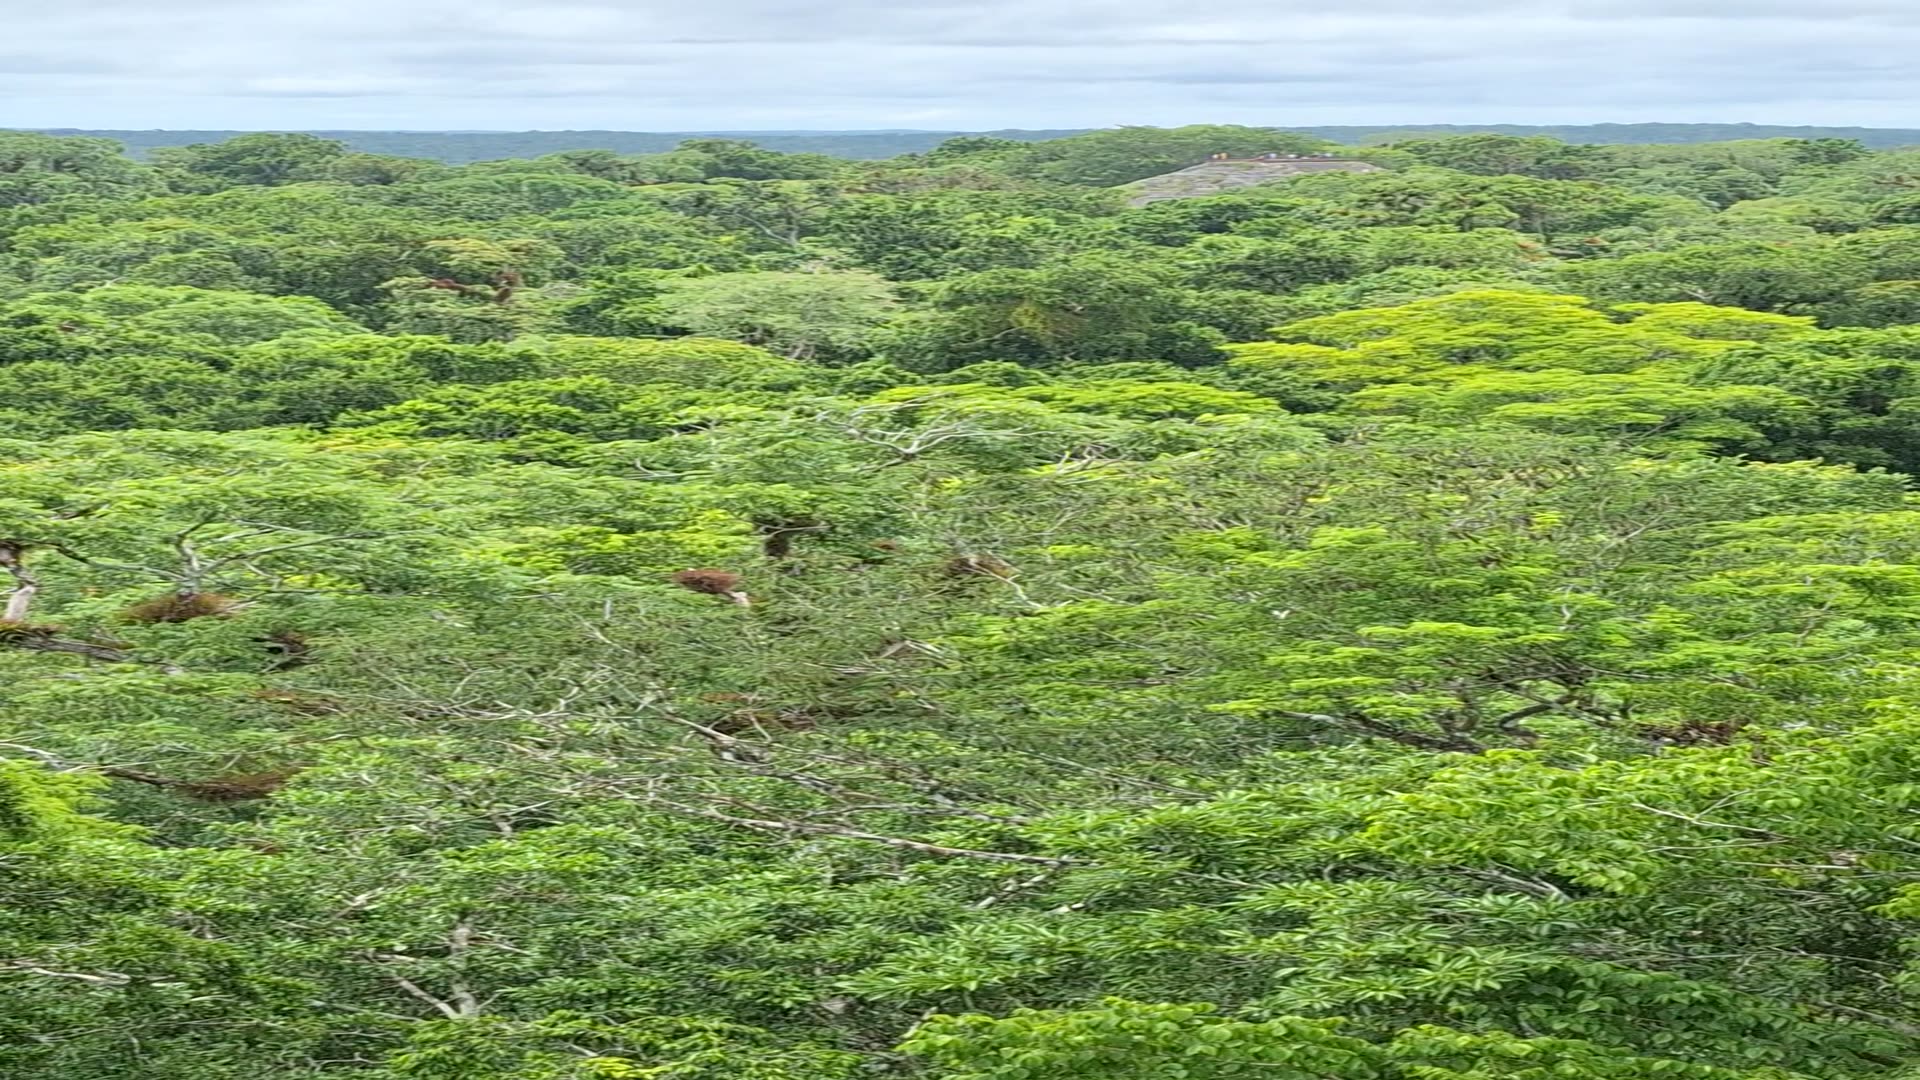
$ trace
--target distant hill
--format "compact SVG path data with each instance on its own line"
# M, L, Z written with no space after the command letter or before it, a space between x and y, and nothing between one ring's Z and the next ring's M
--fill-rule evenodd
M624 154L668 151L684 139L708 136L748 138L765 147L785 152L811 152L852 159L877 159L925 151L958 134L983 134L1031 142L1084 133L1086 129L974 132L908 131L703 132L537 131L512 132L432 131L313 131L309 133L342 141L365 152L434 159L454 164L496 159L534 157L571 149L610 149ZM1549 136L1576 143L1617 144L1695 143L1764 138L1852 138L1878 149L1920 145L1920 130L1847 127L1799 127L1744 124L1604 124L1580 126L1477 125L1291 126L1274 124L1348 145L1376 144L1410 137L1479 133ZM158 147L222 141L244 132L215 130L145 131L61 129L34 129L54 134L81 134L117 139L136 157Z
M1316 127L1296 129L1349 145L1374 145L1408 138L1487 133L1522 136L1548 136L1572 143L1611 145L1650 144L1684 144L1778 138L1818 139L1827 138L1856 139L1877 150L1920 145L1920 129L1887 129L1855 127L1783 126L1774 125L1662 123L1610 124L1551 126L1507 125L1427 125Z

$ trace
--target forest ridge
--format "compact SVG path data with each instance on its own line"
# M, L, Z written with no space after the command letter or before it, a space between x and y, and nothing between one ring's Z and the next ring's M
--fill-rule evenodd
M1920 501L1920 155L1834 135L1610 146L1519 133L1435 134L1340 146L1315 133L1210 125L1027 138L958 135L875 161L714 136L451 165L308 134L249 134L129 155L109 139L0 132L0 1076L27 1080L1920 1080ZM1332 154L1376 166L1130 208L1129 185L1215 156Z
M426 158L454 165L588 149L604 149L626 154L666 152L691 137L746 138L767 149L790 153L817 153L853 159L880 159L930 151L949 139L965 135L982 135L1024 141L1048 141L1092 132L1087 130L1006 130L989 132L855 131L663 133L613 131L313 131L303 133L334 140L362 152ZM1776 138L1851 139L1876 150L1920 146L1920 130L1852 127L1820 127L1743 124L1644 123L1561 126L1487 125L1322 126L1288 129L1336 143L1378 145L1406 139L1475 134L1549 137L1576 144L1683 144ZM218 142L247 133L236 131L93 131L77 129L39 129L49 135L105 137L119 142L140 159L156 148Z

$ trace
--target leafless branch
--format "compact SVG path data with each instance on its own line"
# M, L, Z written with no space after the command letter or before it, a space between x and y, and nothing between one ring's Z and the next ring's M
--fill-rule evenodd
M1052 857L959 848L876 834L843 826L787 820L741 817L711 809L678 802L650 793L643 800L674 812L761 831L836 837L874 843L927 854L1059 867L1093 865L1090 861L1068 857Z
M74 655L109 663L142 663L160 667L172 674L178 670L164 663L142 660L124 650L93 643L55 637L50 634L29 633L15 636L6 642L14 647L27 650Z
M443 998L427 991L417 983L395 971L387 970L386 974L400 989L430 1006L449 1019L467 1019L480 1015L486 1005L472 991L465 979L457 974L450 980L448 996ZM472 947L473 928L469 918L462 916L449 932L446 945L448 959L457 971ZM412 961L416 959L387 953L367 953L368 958L389 966L394 963Z
M1550 883L1515 876L1504 872L1486 868L1465 868L1464 872L1471 876L1505 885L1518 891L1543 899L1565 901L1568 897L1565 892Z
M389 972L388 977L399 987L410 995L430 1005L449 1019L461 1019L470 1014L462 1013L458 1007L429 993L413 982L395 973Z
M1920 1025L1893 1017L1850 1006L1832 1003L1817 1003L1819 1007L1834 1013L1883 1026L1892 1031L1909 1038L1920 1039Z
M1010 878L985 897L971 905L976 909L986 909L1019 894L1038 887L1050 880L1058 873L1058 868L1050 867L1026 878Z
M56 755L49 752L21 744L0 742L0 750L8 750L35 758L48 767L61 770L69 770L76 767L65 762Z
M1417 748L1443 752L1482 753L1485 748L1462 734L1450 733L1445 737L1433 736L1378 722L1362 716L1343 717L1330 714L1274 710L1275 715L1351 730Z
M39 976L72 980L99 987L118 987L128 985L134 981L134 976L110 971L91 973L57 971L40 966L33 961L10 961L3 965L5 968Z
M1723 829L1740 832L1775 842L1784 842L1789 838L1767 830L1729 823L1706 820L1675 811L1658 808L1635 802L1630 804L1633 808L1659 816L1685 822L1699 827Z
M26 568L24 558L24 546L13 542L0 542L0 570L4 570L12 579L13 585L0 620L9 623L26 623L33 600L39 588L39 582Z

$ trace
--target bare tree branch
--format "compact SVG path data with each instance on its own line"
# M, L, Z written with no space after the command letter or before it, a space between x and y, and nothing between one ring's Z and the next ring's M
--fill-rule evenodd
M0 621L17 624L26 622L35 596L39 588L39 582L26 568L24 560L24 545L9 541L0 543L0 570L4 570L13 580L13 586Z
M462 976L455 974L450 981L448 996L443 998L428 991L412 980L389 969L384 973L403 991L432 1007L448 1019L467 1019L480 1015L485 1006ZM446 945L448 958L458 972L472 946L473 927L469 917L461 916L449 932ZM389 953L367 953L368 958L389 967L396 962L416 962L418 958L400 956Z
M928 854L1058 867L1094 865L1091 861L1069 857L1053 857L957 848L871 833L844 826L785 820L740 817L715 810L676 802L655 794L647 794L642 801L679 813L761 831L828 836L869 842Z
M46 977L74 980L93 986L104 987L118 987L128 985L134 981L134 977L126 974L108 971L97 973L68 972L53 970L39 966L31 961L12 961L3 965L8 969Z
M28 633L13 637L5 642L19 649L83 656L89 659L112 663L139 663L161 667L169 673L177 673L178 669L160 662L143 660L124 650L82 641L54 637L50 634Z
M462 1013L459 1008L429 993L413 982L395 973L388 972L388 977L405 992L431 1006L450 1019L461 1019L469 1014Z
M1723 829L1740 832L1774 842L1785 842L1788 838L1772 831L1729 823L1706 820L1675 811L1667 810L1635 802L1630 804L1633 808L1659 816L1688 823L1699 827Z
M1343 717L1330 714L1274 710L1275 715L1353 730L1416 748L1438 751L1476 754L1484 752L1485 747L1461 734L1451 732L1443 737L1433 736L1378 722L1362 716Z

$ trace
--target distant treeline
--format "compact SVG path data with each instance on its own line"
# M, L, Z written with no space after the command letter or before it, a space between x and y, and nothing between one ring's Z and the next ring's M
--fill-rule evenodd
M748 132L686 132L668 133L605 131L437 132L316 130L307 133L338 140L361 152L435 160L456 165L493 160L532 158L569 150L603 149L625 154L664 153L690 138L717 136L748 139L768 149L786 153L815 153L850 159L875 160L928 150L961 133L881 131L778 133ZM37 129L49 134L98 136L124 143L130 155L140 159L153 149L222 141L247 132L215 130L147 131ZM999 136L1027 141L1047 140L1081 133L1085 129L994 132Z
M788 153L816 153L851 159L881 159L929 150L957 134L983 134L1026 141L1055 139L1082 133L1088 129L1006 130L982 133L929 131L719 132L524 131L513 132L313 131L364 152L437 160L452 164L512 158L529 158L574 149L604 149L626 154L667 152L687 138L713 134L750 138L762 147ZM1877 149L1920 145L1920 129L1714 124L1649 123L1560 126L1494 125L1280 126L1344 144L1379 144L1414 135L1489 133L1548 136L1576 144L1685 144L1768 138L1846 138ZM149 131L38 129L50 134L98 136L118 140L137 158L156 148L222 141L244 132L211 130Z

